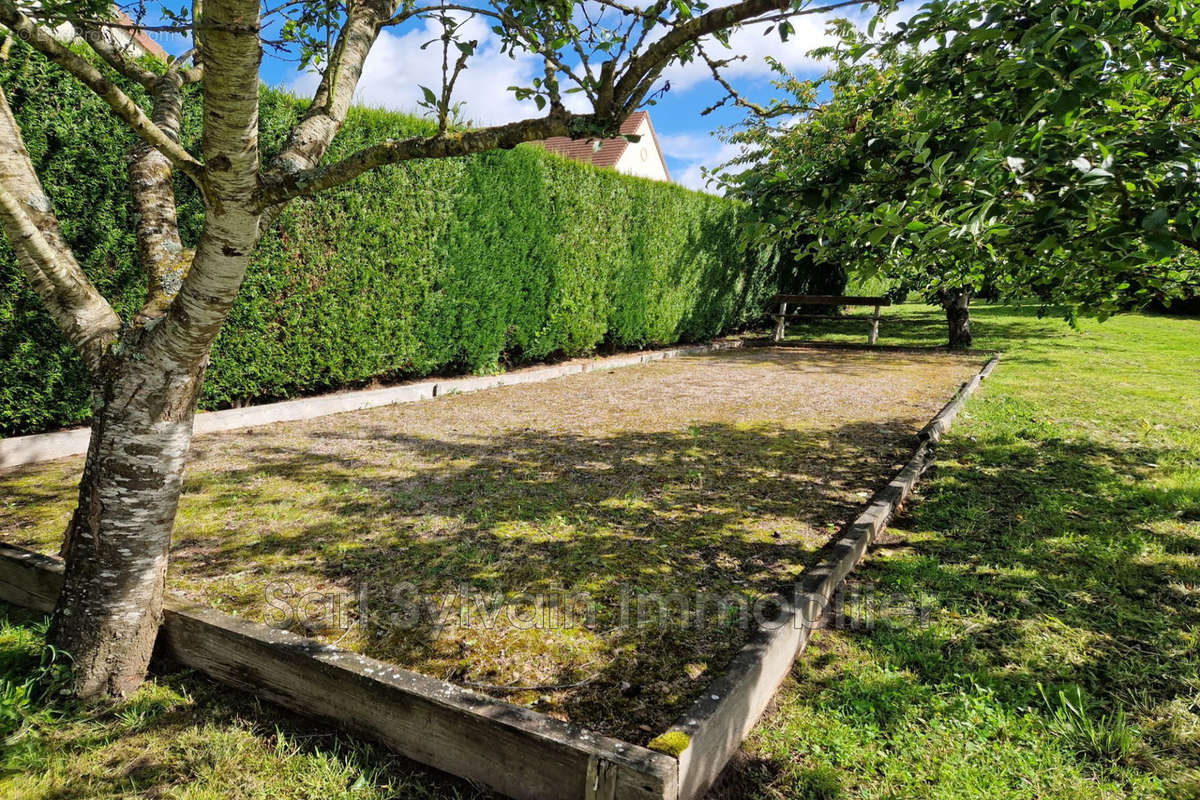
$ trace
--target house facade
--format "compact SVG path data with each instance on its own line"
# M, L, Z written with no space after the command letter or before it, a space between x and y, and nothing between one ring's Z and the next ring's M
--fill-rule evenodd
M100 26L100 33L121 51L126 57L137 58L148 55L165 62L169 58L166 51L142 28L135 21L114 5L113 10L114 19L112 24ZM71 22L64 22L53 29L53 36L63 43L70 43L79 33Z
M553 153L598 167L611 168L623 174L671 183L669 171L648 111L638 111L631 115L620 127L621 137L600 140L557 137L535 143ZM638 136L640 141L630 143L624 136Z

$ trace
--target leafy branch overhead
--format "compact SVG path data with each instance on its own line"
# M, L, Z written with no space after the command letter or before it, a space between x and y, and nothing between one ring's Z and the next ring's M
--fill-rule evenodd
M1196 101L1200 64L1195 46L1200 19L1193 4L1121 0L1011 0L987 2L931 2L888 34L843 29L840 44L823 52L835 65L822 82L804 82L782 74L779 83L793 99L768 110L807 104L825 90L832 98L817 111L798 110L781 123L756 114L730 136L756 154L725 170L728 184L747 198L770 198L774 225L790 215L809 227L816 248L856 248L867 268L916 267L943 283L961 282L1014 295L1030 291L1102 314L1134 304L1195 293L1200 285L1197 266L1200 147Z

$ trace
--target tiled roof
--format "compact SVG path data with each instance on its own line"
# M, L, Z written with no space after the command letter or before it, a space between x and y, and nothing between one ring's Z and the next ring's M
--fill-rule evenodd
M534 143L553 153L578 161L600 167L614 167L631 144L621 137L599 140L599 148L596 147L596 140L584 139L571 139L567 137L554 137ZM637 111L630 115L621 126L620 131L622 135L635 135L643 121L649 121L649 113L645 111ZM662 157L652 122L649 127L660 158Z
M148 54L164 61L168 60L168 53L146 33L146 31L140 28L133 30L129 28L124 28L125 32L131 35L133 40ZM126 26L133 26L138 24L120 9L114 7L114 11L119 22Z

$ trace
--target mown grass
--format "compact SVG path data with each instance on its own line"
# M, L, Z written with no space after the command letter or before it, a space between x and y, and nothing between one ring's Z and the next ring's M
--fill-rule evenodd
M940 449L937 468L855 577L850 597L798 662L773 714L755 730L736 769L726 776L719 795L732 798L1193 798L1200 790L1200 320L1144 315L1125 316L1072 331L1056 319L1038 319L1033 308L981 308L974 312L978 345L1005 349L1004 359ZM907 307L895 310L884 341L925 345L944 336L938 316ZM804 333L847 339L847 332L809 328Z
M0 604L0 798L7 800L93 800L97 798L158 798L180 800L375 800L401 797L416 800L473 800L492 796L478 788L423 769L384 750L293 718L244 695L181 672L159 673L130 697L102 705L67 704L54 697L55 661L42 652L45 620Z

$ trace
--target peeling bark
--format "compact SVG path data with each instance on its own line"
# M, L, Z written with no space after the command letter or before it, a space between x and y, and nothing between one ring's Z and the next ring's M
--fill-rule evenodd
M205 16L223 27L206 33L201 46L204 62L224 65L205 80L203 150L207 165L206 222L189 269L173 251L178 243L169 167L157 152L139 151L132 166L135 199L148 216L139 222L139 242L151 280L151 311L166 310L160 317L148 312L142 327L129 327L95 374L93 432L77 508L64 541L66 572L64 589L55 611L47 641L72 657L73 693L84 698L126 693L143 681L160 621L170 541L192 430L192 421L209 350L235 300L259 231L259 213L251 206L258 182L258 74L260 51L257 35L259 5L252 0L215 0L206 4ZM158 103L164 132L179 129L170 102ZM161 87L160 100L169 100L178 83Z
M176 202L172 180L173 170L171 161L157 149L144 142L139 142L134 148L129 169L131 191L137 216L136 235L140 262L147 275L147 300L134 321L138 326L161 317L180 290L195 254L184 248L178 229ZM149 87L154 104L152 120L172 140L179 142L181 124L183 76L177 72L170 72L151 83Z
M64 539L65 583L48 632L48 641L72 657L73 693L82 698L123 694L137 687L144 678L160 623L168 554L203 367L184 375L164 370L160 364L131 359L110 359L97 382L92 435L77 506Z
M27 150L2 88L0 88L0 220L22 270L62 332L79 351L90 368L97 367L102 353L115 336L121 322L108 303L87 278L62 234L51 204L34 170Z

